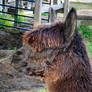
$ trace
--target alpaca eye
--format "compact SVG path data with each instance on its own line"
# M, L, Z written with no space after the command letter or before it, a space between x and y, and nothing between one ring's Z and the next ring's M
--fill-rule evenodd
M45 64L50 65L50 62L48 61L45 62L47 63Z

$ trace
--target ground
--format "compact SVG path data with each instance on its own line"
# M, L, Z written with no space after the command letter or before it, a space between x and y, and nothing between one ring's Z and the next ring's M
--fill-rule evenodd
M13 68L10 64L9 61L11 59L8 59L8 63L4 61L2 62L4 63L0 63L0 92L38 92L38 90L44 88L45 86L44 82L42 81L40 81L40 77L36 77L32 76L32 77L25 75L22 73L20 73ZM0 60L4 60L3 59L9 57L7 56L9 55L6 55L7 57L5 57L5 55L4 56L4 58L3 58L3 54L1 58L1 54L0 57L1 59ZM9 52L5 51L6 52L10 55L10 53L13 53L13 51L7 51ZM0 52L2 52L1 50Z

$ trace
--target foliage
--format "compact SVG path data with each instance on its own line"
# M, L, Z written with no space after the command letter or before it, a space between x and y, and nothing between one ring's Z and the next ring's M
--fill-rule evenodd
M26 22L27 20L27 18L26 17L18 16L18 21L21 22ZM24 15L26 14L22 11L19 11L18 14L20 15Z
M13 22L6 20L4 20L0 19L0 24L3 24L9 26L13 26ZM6 14L8 15L2 14L0 14L0 18L8 19L12 20L12 19L11 15ZM1 25L0 26L0 27L7 28L5 26Z
M14 51L18 50L16 49L18 48L14 47Z
M15 23L7 20L4 20L0 19L0 24L3 24L4 25L2 25L1 25L0 26L0 27L4 28L8 28L4 26L2 26L5 25L9 26L13 26L14 24ZM10 20L14 20L14 15L6 14L0 14L0 18L9 19ZM27 18L20 16L18 16L18 21L21 22L27 22ZM19 11L18 14L21 15L25 15L23 11ZM19 22L18 24L20 24Z
M88 53L89 54L91 59L92 59L92 42L87 41Z
M47 92L47 90L45 89L41 89L37 92Z
M86 44L88 49L88 52L90 56L91 59L92 57L92 26L82 25L79 26L79 31L86 40Z
M18 16L18 20L17 18L18 22L26 22L27 20L27 18L26 17ZM19 12L18 10L18 15L25 15L25 14L21 9ZM12 17L14 20L14 15Z
M77 0L77 2L80 2L80 0Z
M48 16L48 13L42 13L42 16Z
M80 25L79 27L79 31L83 36L84 38L88 38L90 41L92 38L92 26Z

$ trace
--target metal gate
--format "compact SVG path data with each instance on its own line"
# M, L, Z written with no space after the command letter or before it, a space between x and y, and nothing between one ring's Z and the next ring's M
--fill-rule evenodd
M0 0L1 1L2 1L0 4L0 27L6 27L13 28L21 30L28 31L33 27L34 16L33 12L34 14L34 10L35 2L34 0ZM45 2L45 1L41 4L51 4L49 2ZM49 20L45 18L41 18L43 19L42 20L47 21ZM26 5L29 4L31 5Z

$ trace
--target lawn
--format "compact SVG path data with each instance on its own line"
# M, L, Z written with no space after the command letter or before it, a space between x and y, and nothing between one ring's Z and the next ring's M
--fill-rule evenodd
M82 25L81 25L77 28L79 28L79 31L82 35L85 40L85 42L87 47L88 53L90 58L92 59L92 26Z

